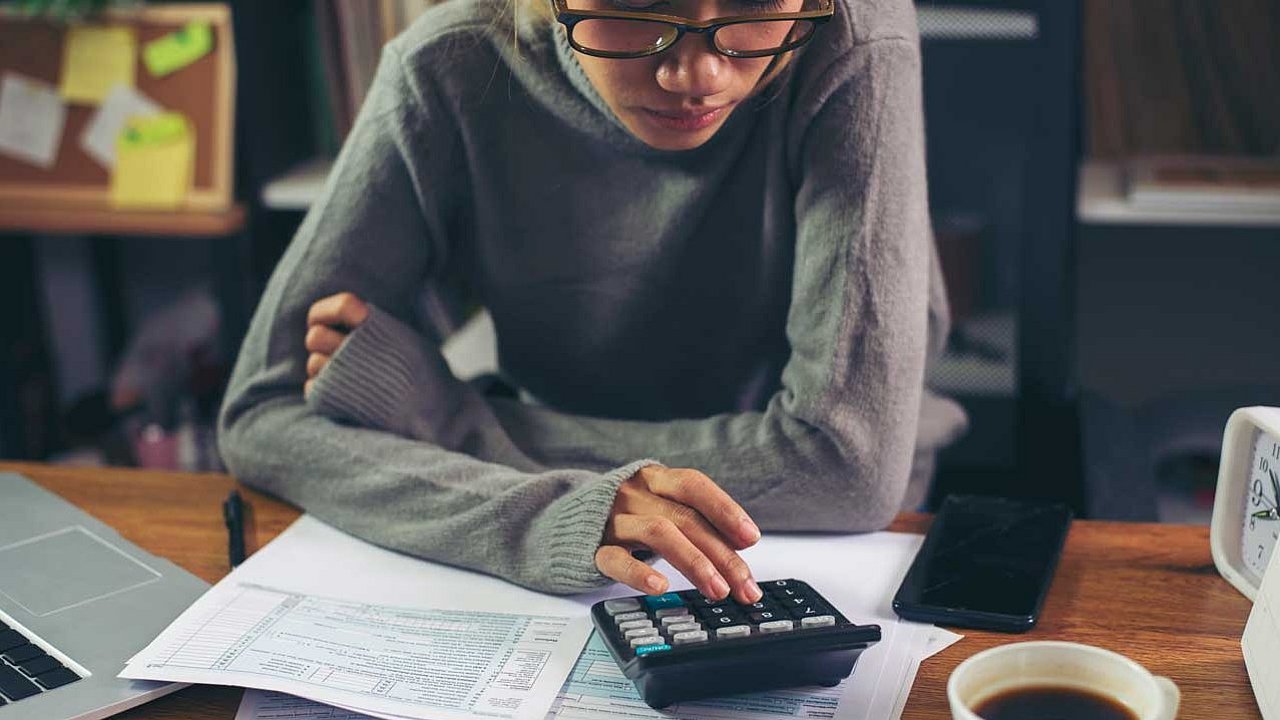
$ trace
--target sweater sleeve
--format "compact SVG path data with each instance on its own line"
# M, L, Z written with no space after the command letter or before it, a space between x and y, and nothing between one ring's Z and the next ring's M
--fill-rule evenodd
M453 161L448 122L432 115L430 98L410 86L394 48L385 52L373 87L322 196L305 220L269 282L242 347L219 419L219 449L229 469L244 481L295 504L331 524L380 545L422 557L494 574L536 589L554 592L580 592L609 582L595 568L594 557L618 485L647 462L628 462L610 470L554 469L530 459L509 444L485 446L472 454L421 439L410 439L373 426L357 427L304 401L306 313L318 298L347 289L377 305L386 325L406 328L417 291L447 260L447 182ZM424 365L413 342L389 357L413 359L422 394L451 379L446 369ZM385 384L378 391L395 392L394 384ZM433 382L433 371L446 375Z
M503 399L486 399L454 380L423 407L407 400L411 394L393 390L375 407L365 407L358 420L408 436L466 443L480 457L497 448L513 449L536 463L604 471L631 458L660 457L666 465L699 468L732 494L764 529L862 531L884 528L900 508L910 472L921 402L928 336L946 330L946 303L930 302L932 240L927 203L919 45L902 39L884 39L851 50L852 76L825 98L799 144L800 180L795 202L797 229L793 291L786 329L792 352L782 374L782 387L761 411L665 422L645 422L583 417ZM337 416L354 416L354 397L374 393L375 376L355 366L331 362L325 401ZM386 344L378 336L405 331L391 318L380 316L351 335L342 353L373 359ZM430 347L410 358L396 358L406 376L437 376L438 348ZM466 416L485 419L485 423L457 425ZM396 344L423 346L421 339ZM454 408L479 408L459 415Z

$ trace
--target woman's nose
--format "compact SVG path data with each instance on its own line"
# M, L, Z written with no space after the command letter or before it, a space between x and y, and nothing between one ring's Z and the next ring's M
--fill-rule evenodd
M688 33L673 46L659 56L660 62L656 72L658 85L670 93L691 97L710 97L725 91L731 83L731 59L717 52L711 45L711 38L707 35Z

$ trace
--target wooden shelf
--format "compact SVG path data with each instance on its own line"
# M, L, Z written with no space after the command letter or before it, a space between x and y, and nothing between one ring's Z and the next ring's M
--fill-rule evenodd
M1094 160L1084 162L1080 168L1077 213L1077 217L1081 223L1100 225L1201 226L1270 228L1280 226L1280 206L1272 210L1246 212L1228 209L1184 208L1155 209L1134 207L1125 198L1123 173L1118 163Z
M0 207L0 232L13 232L39 234L92 234L115 235L190 237L213 237L230 235L239 232L244 226L246 216L244 206L237 204L224 211L122 211L99 205L30 205L19 207Z
M320 195L333 165L333 159L322 157L313 159L294 168L264 186L261 193L261 201L265 207L275 210L307 211Z

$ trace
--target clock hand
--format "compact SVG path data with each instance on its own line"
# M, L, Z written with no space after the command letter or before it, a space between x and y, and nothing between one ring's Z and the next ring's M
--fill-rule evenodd
M1280 503L1280 478L1277 477L1277 473L1273 470L1269 470L1269 474L1273 489L1273 495L1276 503Z
M1274 508L1253 512L1251 517L1258 519L1270 520L1275 519L1280 519L1280 511Z

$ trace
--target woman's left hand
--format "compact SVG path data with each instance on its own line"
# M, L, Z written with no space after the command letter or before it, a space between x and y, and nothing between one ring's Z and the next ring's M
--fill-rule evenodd
M309 395L315 379L344 341L349 333L361 325L369 316L369 306L360 298L349 292L343 292L320 299L309 308L307 319L308 328L305 337L305 348L310 353L306 364L307 378L304 384L304 397Z

